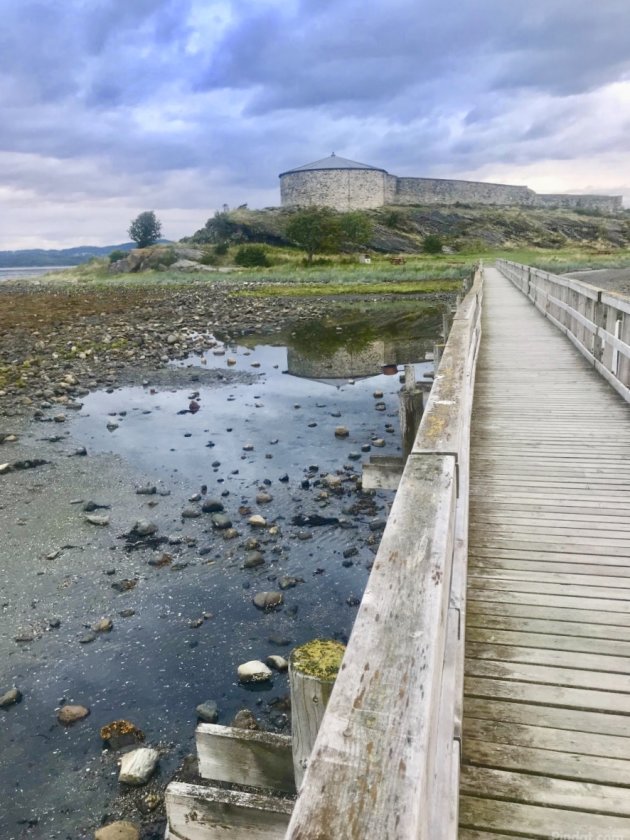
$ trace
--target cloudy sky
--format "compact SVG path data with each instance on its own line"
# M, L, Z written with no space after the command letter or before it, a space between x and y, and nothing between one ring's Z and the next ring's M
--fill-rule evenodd
M279 204L278 172L336 153L401 175L453 177L526 184L538 191L604 192L624 195L630 207L630 5L627 0L576 3L571 0L329 0L0 0L0 249L125 242L128 223L141 210L155 209L169 239L191 234L222 204L258 207Z

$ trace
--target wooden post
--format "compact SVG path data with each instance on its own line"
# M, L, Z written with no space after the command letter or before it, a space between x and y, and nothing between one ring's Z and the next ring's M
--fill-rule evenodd
M316 639L293 650L289 660L289 668L292 720L292 746L296 789L299 790L309 759L346 647L337 641Z
M414 365L405 365L405 383L399 394L399 414L403 461L408 457L413 447L418 428L423 414L423 392L416 385Z

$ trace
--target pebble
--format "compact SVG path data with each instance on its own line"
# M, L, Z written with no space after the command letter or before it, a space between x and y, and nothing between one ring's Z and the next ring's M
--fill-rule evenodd
M373 397L376 399L382 399L383 395L383 392L379 390L377 390L373 392Z
M274 610L282 605L284 600L282 593L274 591L263 591L256 594L253 599L253 604L259 609L266 611Z
M248 522L250 526L255 527L266 527L267 523L266 519L259 514L255 514L249 518Z
M85 516L85 520L89 523L98 526L105 526L109 525L110 521L110 517L107 515L103 515L89 514Z
M258 722L252 712L248 709L244 709L238 711L231 723L231 726L235 728L243 728L251 731L255 731L260 729Z
M100 729L99 733L101 738L107 745L111 749L116 750L129 745L136 744L144 740L144 733L130 721L124 719L120 719L111 722Z
M21 702L23 694L15 687L14 687L0 696L0 708L7 708L15 704Z
M345 438L349 436L349 430L344 426L336 426L334 433L335 437L340 438Z
M205 513L219 513L224 511L224 506L222 502L216 499L211 498L205 500L202 505L202 511Z
M228 516L224 514L220 513L215 513L212 517L212 523L214 528L218 530L228 529L232 527L232 522Z
M274 497L270 494L265 492L261 492L256 495L256 500L255 498L257 504L266 504L272 502Z
M94 840L140 840L140 833L134 824L128 821L116 821L97 830L94 835Z
M147 485L136 489L136 494L141 495L154 495L157 493L157 489L155 485Z
M88 644L96 640L96 635L92 632L90 632L79 638L79 644Z
M288 670L288 661L284 657L277 655L271 655L266 658L266 664L271 668L279 672L283 672Z
M91 627L94 632L110 632L113 627L113 621L109 618L106 617L102 618Z
M270 679L272 675L272 671L262 662L258 660L252 660L238 666L238 677L241 682L248 683L264 682Z
M131 752L124 754L121 759L119 778L119 782L126 784L138 786L146 784L149 779L155 770L159 759L159 754L157 750L150 748L139 748Z
M137 520L132 529L131 528L132 533L142 537L149 536L157 532L158 528L157 524L147 520Z
M201 516L201 512L199 509L191 508L187 508L182 511L181 516L184 519L188 519L197 518Z
M247 443L242 447L243 451L253 451L254 449L254 445L250 443Z
M254 550L248 552L246 556L243 564L243 568L248 569L255 568L264 564L265 562L264 558L261 552Z
M378 438L372 440L372 445L376 447L384 447L385 443L384 439Z
M295 577L287 576L283 576L278 583L280 589L285 590L293 588L303 581L303 579Z
M123 579L116 582L111 585L111 588L120 593L128 591L134 588L137 584L137 579Z
M65 705L57 712L57 720L63 725L68 726L83 719L89 715L90 713L89 709L80 705Z
M209 723L216 723L219 714L218 709L218 704L214 701L208 700L196 707L196 715L203 721Z

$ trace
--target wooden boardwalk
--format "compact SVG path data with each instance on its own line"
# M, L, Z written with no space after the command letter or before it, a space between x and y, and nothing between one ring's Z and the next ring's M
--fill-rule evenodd
M630 838L630 428L627 405L589 365L566 338L496 269L486 269L482 343L477 369L471 438L470 529L462 770L460 792L460 840L506 840L511 837L616 840Z

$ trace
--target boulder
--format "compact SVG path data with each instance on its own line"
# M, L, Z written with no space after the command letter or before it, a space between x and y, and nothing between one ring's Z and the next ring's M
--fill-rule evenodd
M126 821L118 821L105 826L96 831L94 835L94 840L140 840L140 832L133 823Z
M272 671L262 662L258 660L252 660L238 666L238 676L240 681L244 683L253 683L264 682L270 679L272 675Z

